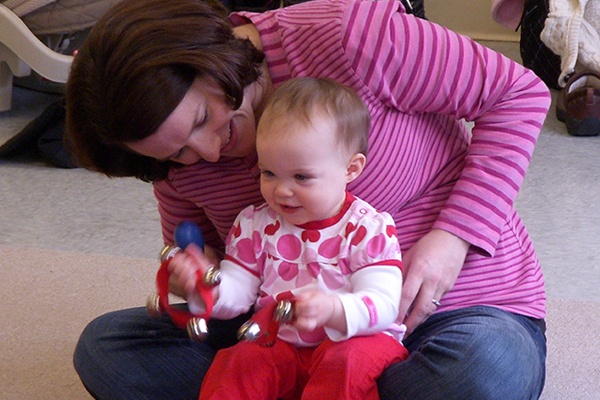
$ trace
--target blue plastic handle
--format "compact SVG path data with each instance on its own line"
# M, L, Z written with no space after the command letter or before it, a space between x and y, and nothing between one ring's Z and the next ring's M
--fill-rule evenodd
M174 236L175 242L180 249L185 249L190 243L194 243L204 250L204 238L202 233L199 227L195 222L187 221L182 223L177 226L174 232Z

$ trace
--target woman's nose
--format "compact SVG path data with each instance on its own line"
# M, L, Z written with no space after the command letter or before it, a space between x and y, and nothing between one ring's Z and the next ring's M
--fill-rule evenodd
M195 152L204 160L210 162L217 162L220 157L221 142L217 134L211 134L207 135L198 135L190 140L189 147Z

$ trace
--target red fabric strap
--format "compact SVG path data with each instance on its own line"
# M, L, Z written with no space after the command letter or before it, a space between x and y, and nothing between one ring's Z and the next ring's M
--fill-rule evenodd
M214 304L214 297L212 291L213 288L204 284L203 279L203 274L199 269L197 272L197 277L196 290L205 304L206 308L205 312L201 315L195 315L187 311L172 308L169 302L169 283L170 273L168 267L171 259L168 259L161 264L156 276L156 283L161 309L165 311L170 317L175 325L181 329L185 329L190 319L194 317L199 317L209 319L211 315Z
M255 343L260 345L269 347L275 343L281 323L275 319L275 311L279 303L286 300L294 302L294 294L290 291L279 293L276 297L276 301L270 303L257 312L251 317L250 321L255 322L259 326L262 333L260 337L255 340Z

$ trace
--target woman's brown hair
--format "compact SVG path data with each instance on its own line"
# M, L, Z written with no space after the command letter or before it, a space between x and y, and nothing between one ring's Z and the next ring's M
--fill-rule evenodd
M196 77L212 77L223 90L232 108L237 109L242 101L244 88L259 78L264 54L254 47L250 41L237 39L227 21L225 9L217 9L202 0L125 0L112 7L95 25L74 59L66 89L66 145L80 166L114 177L133 176L146 181L164 179L173 163L160 161L134 153L123 145L124 142L142 140L155 132L181 101Z

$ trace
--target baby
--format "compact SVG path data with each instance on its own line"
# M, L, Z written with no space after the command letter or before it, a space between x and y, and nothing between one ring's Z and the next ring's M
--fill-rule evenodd
M283 298L293 298L293 321L281 326L273 346L266 347L250 342L243 342L218 352L202 384L200 399L358 399L379 399L376 380L390 364L406 359L408 353L401 343L403 331L396 323L402 287L402 261L394 222L389 214L380 212L347 191L347 185L359 177L365 167L370 119L368 110L358 95L348 88L331 80L311 78L295 78L276 89L258 124L256 142L261 189L266 205L246 207L238 216L227 239L225 259L220 264L220 285L214 289L215 300L212 316L223 319L233 318L254 307L259 310ZM191 245L173 258L169 266L172 274L182 287L188 288L188 300L192 311L202 313L204 305L194 290L197 269L208 270L209 264L200 249Z

